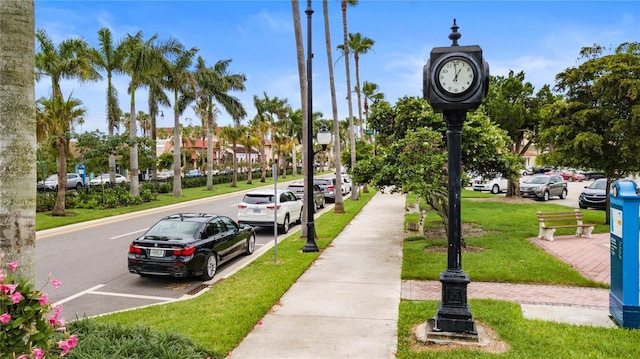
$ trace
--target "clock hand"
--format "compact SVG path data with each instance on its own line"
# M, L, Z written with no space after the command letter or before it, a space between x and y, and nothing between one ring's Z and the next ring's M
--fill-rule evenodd
M454 69L455 75L453 79L454 82L457 82L458 75L461 71L461 69L456 71Z

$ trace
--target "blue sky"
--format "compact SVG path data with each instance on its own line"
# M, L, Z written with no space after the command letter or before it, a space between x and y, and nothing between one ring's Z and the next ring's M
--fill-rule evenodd
M360 80L378 84L387 101L394 103L403 96L422 96L422 69L432 48L451 44L448 36L454 17L460 29L459 45L481 45L492 75L507 75L510 70L526 72L526 79L538 89L545 84L554 85L555 74L578 64L579 51L581 47L597 44L612 48L626 41L640 41L640 1L473 1L361 0L357 6L348 8L348 26L351 33L359 32L375 41L372 51L360 57ZM300 100L291 2L283 0L261 1L145 1L35 0L36 28L44 28L56 44L71 37L83 37L93 46L97 46L97 31L104 26L110 28L116 40L142 30L146 39L156 33L161 38L175 37L187 47L197 47L200 54L210 66L220 59L233 59L230 71L247 75L246 91L234 93L244 105L248 114L243 124L254 116L253 96L267 94L272 97L286 98L293 108L300 108ZM326 119L332 117L328 70L325 46L322 1L314 0L312 4L313 98L313 110L323 112ZM79 84L75 79L63 82L63 93L81 99L88 110L84 125L75 129L79 132L98 130L106 133L105 99L106 83ZM335 77L340 119L347 118L345 65L338 51L333 50ZM328 0L332 48L342 42L342 20L339 0ZM122 76L115 80L122 110L128 113L130 104L126 90L129 78ZM50 95L50 79L44 78L36 86L36 98ZM307 17L304 12L308 3L303 0L299 2L306 58ZM140 89L136 96L136 109L147 112L146 91ZM181 123L197 125L201 121L188 109L181 117ZM171 109L164 109L165 119L158 118L158 127L172 127ZM231 118L223 110L217 121L220 126L231 124ZM355 68L351 59L352 87L355 87ZM354 116L358 116L355 93L353 99Z

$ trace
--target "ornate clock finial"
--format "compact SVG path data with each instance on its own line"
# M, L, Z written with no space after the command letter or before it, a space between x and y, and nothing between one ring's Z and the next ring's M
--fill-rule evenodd
M453 41L451 46L459 46L457 40L462 36L461 34L457 32L458 28L459 28L456 23L456 19L454 18L453 22L453 26L451 28L452 31L451 34L449 34L448 38Z

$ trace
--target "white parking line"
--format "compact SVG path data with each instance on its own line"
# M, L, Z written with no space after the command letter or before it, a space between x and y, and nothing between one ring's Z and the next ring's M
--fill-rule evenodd
M143 229L142 229L131 232L116 236L109 238L110 239L116 239L128 236L141 232L145 231L149 228L145 228Z
M84 291L79 292L73 295L63 299L57 302L53 303L53 306L58 306L87 294L91 294L100 295L122 297L140 299L154 300L166 302L176 301L177 298L164 297L129 294L110 292L101 292L96 290L105 286L104 284L100 284L95 286Z
M163 301L167 301L168 302L178 300L175 298L164 297L154 296L149 296L141 295L129 294L110 292L104 292L92 291L88 293L91 294L102 295L109 296L124 297L128 298L143 299Z

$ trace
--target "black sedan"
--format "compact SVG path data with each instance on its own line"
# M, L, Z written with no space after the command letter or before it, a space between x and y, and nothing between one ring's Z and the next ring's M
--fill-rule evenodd
M228 217L214 214L194 213L181 213L165 217L152 226L143 236L134 240L130 245L128 255L128 266L129 272L145 276L170 276L177 277L200 276L204 280L212 279L219 265L240 254L251 255L255 248L255 233L253 227L237 223Z

